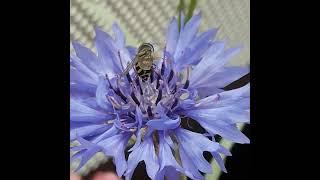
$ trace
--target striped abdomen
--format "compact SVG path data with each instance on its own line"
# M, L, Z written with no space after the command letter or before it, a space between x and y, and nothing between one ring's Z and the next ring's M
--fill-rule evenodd
M136 62L135 67L136 72L140 78L141 78L143 82L147 81L149 78L151 73L151 69L147 70L144 70L139 67L138 62L137 64Z

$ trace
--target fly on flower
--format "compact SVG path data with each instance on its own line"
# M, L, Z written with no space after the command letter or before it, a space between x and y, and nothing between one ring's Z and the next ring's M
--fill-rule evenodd
M128 75L128 74L132 67L134 67L135 73L141 78L143 82L147 81L149 78L154 65L153 63L154 59L154 49L152 44L148 43L143 43L138 49L138 51L133 61L127 65L126 69L124 71L123 75Z
M238 53L241 48L226 48L224 41L213 40L218 29L211 29L198 35L198 30L202 14L196 14L184 25L184 16L180 18L180 29L176 17L171 20L167 31L166 44L159 62L155 66L152 45L147 43L141 45L138 49L126 46L124 34L115 23L112 28L115 38L96 27L95 45L98 51L97 55L87 48L75 42L73 44L76 54L70 56L70 141L76 140L81 144L70 149L76 153L71 158L71 160L80 159L79 170L96 152L102 152L113 159L119 177L125 176L127 180L131 178L138 163L142 161L146 164L146 172L151 179L163 180L166 176L169 179L176 179L181 175L185 175L192 179L205 179L201 173L212 173L211 166L202 155L204 151L210 152L222 170L226 172L223 161L220 155L231 155L228 150L215 141L214 136L218 135L235 143L249 143L249 139L237 129L236 123L249 123L250 95L250 88L249 84L234 90L224 91L223 88L248 73L249 69L245 67L225 66L231 57ZM206 131L200 134L193 129L184 127L190 118L195 121ZM129 146L129 139L135 139L134 145ZM125 153L130 155L126 158Z

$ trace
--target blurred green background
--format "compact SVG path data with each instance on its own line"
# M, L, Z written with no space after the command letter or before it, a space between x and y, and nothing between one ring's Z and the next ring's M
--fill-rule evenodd
M126 34L127 44L137 46L142 42L149 42L162 46L165 42L165 34L167 26L172 16L177 16L177 8L179 4L179 0L70 0L70 40L71 41L76 40L95 51L93 44L94 32L94 27L97 26L101 28L105 31L111 33L111 26L113 22L117 22ZM250 63L250 0L197 0L197 5L194 11L194 14L201 11L203 17L201 23L200 31L204 31L209 28L215 27L219 27L217 39L228 39L228 46L244 45L244 49L234 58L230 64L235 65L248 66ZM107 160L100 152L89 161L85 167L81 169L79 173L84 175ZM215 162L213 161L214 175L207 175L205 179L212 180L218 179L220 171ZM220 142L226 147L230 148L232 144L223 140ZM190 5L190 0L185 0L185 6ZM75 168L77 164L71 164L70 170ZM73 50L70 42L70 50L72 54Z

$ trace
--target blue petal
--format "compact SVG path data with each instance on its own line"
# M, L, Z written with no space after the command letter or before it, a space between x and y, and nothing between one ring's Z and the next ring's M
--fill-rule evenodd
M135 115L136 120L138 123L138 129L136 133L135 132L136 137L136 141L133 147L129 149L129 152L133 151L135 149L140 145L143 131L141 128L142 125L143 115L139 107L137 105L136 110L136 117Z
M146 169L148 176L152 179L154 179L157 173L159 168L159 164L157 156L155 153L154 145L151 136L149 136L144 139L144 140L140 145L140 146L130 153L128 160L128 167L125 175L127 179L131 179L133 173L137 165L140 161L144 161L146 165Z
M171 138L167 133L166 131L163 131L164 135L164 139L169 146L173 149L174 149L174 144Z
M86 122L82 122L70 121L70 130L77 128L81 128L80 127L92 125L92 123Z
M215 82L213 83L217 85L214 87L222 88L239 79L250 72L248 67L225 67L222 69L212 77L211 82Z
M172 151L169 145L166 141L164 136L165 136L163 132L159 131L159 157L160 167L159 171L162 170L167 166L171 166L173 167L181 170L181 168L180 166L175 159L172 153ZM169 136L170 135L166 135L168 139Z
M211 153L213 157L217 162L217 163L222 171L226 173L227 173L227 171L224 165L224 161L223 160L219 154L220 153L215 152L211 152Z
M166 51L171 54L173 55L175 51L177 44L179 36L178 23L175 17L171 20L171 21L168 27L168 29L166 35L166 41L167 39L166 46Z
M120 28L117 23L113 23L112 25L112 29L115 35L115 42L117 47L124 47L125 43L125 36L121 29Z
M112 111L109 111L101 108L97 103L97 99L94 97L87 97L89 98L78 97L78 98L70 97L76 100L89 107L98 111L112 113Z
M243 87L228 91L226 91L222 93L219 94L220 97L218 97L222 100L230 98L245 97L250 97L250 83L249 83L244 86Z
M98 147L94 147L92 148L91 148L87 150L83 153L81 157L81 161L76 170L74 171L78 171L81 167L84 167L82 166L86 164L85 163L91 159L94 155L100 151L102 150Z
M181 172L180 174L178 170L177 172L177 169L170 167L166 167L165 172L165 176L166 176L168 180L180 180L180 176Z
M218 134L223 137L232 141L240 143L249 143L249 139L239 131L235 125L235 123L240 122L248 122L250 117L249 116L249 111L247 111L249 107L249 84L244 87L229 91L227 91L199 100L194 106L190 106L186 110L179 112L195 120L211 134Z
M180 34L179 38L175 52L174 56L174 60L176 63L180 63L176 61L182 56L182 55L185 49L191 42L195 37L199 27L201 18L201 13L199 13L191 18L184 27L184 28L180 30Z
M77 140L79 141L80 145L71 149L72 150L80 150L80 151L73 155L71 159L71 161L72 161L78 158L81 158L81 162L80 163L75 171L78 171L87 161L91 159L91 157L95 155L98 152L102 150L100 146L98 146L95 144L93 144L88 141L87 141L79 136L77 136Z
M214 88L214 83L212 83L208 84L210 83L206 84L209 86L205 87L196 87L199 97L201 98L209 96L213 94L217 94L222 92L225 90L215 87ZM191 86L190 84L190 88L193 88L192 84Z
M194 106L195 107L189 106L189 108L203 109L206 108L214 108L226 106L239 105L243 105L238 107L249 108L249 102L247 101L250 97L250 83L248 83L248 84L240 88L235 89L227 91L224 91L220 93L209 96L198 101L196 103ZM244 104L242 103L247 102Z
M112 119L115 117L113 115L104 113L91 108L87 106L83 103L71 98L70 103L70 119L71 121L84 122L101 122Z
M101 59L105 59L107 61L102 61L103 65L106 66L105 68L113 71L113 73L119 73L117 72L121 70L121 64L118 58L118 52L121 47L119 47L110 35L104 32L98 28L95 28L96 37L95 38L95 42L98 52L98 58L100 53ZM110 74L110 77L112 77L112 73L108 73Z
M227 123L249 122L250 118L250 114L247 110L249 103L249 99L247 98L243 98L236 101L231 100L228 102L226 99L224 103L219 104L219 102L214 106L207 106L203 105L203 107L199 106L193 109L187 110L186 111L181 113L185 115L186 115L195 119L196 120L204 119L208 119L208 121L214 121L218 122L224 120L226 124ZM229 104L226 104L230 102L236 102L232 105L227 105ZM221 107L217 106L221 105Z
M119 130L113 125L113 126L102 134L101 134L93 139L92 141L93 143L97 143L105 139L115 135L118 134Z
M108 42L108 44L113 42L113 40L111 36L107 33L101 30L100 28L96 27L95 28L95 35L96 33L95 39L98 39L104 42Z
M229 123L244 122L248 122L250 118L248 109L250 108L250 84L249 84L237 89L222 92L199 100L195 103L187 101L186 102L182 101L180 108L184 109L184 113L180 111L180 113L190 116L196 120L205 118L209 121L218 121L227 120L224 122Z
M119 62L123 62L122 63L123 67L123 69L121 65L121 73L127 66L127 65L131 63L132 61L130 53L126 47L124 47L118 50L118 54L117 58ZM120 60L119 58L121 58L121 61Z
M89 69L84 65L83 65L78 57L71 55L70 58L70 82L83 82L81 83L91 84L95 85L97 81L96 76L97 78L96 74Z
M232 124L232 121L226 117L226 118L221 117L217 120L218 119L206 118L208 117L203 118L199 112L195 113L200 115L191 115L189 114L187 115L195 120L210 133L214 134L218 134L224 138L225 138L231 141L243 144L244 143L248 143L251 141L243 134L242 134L240 130L238 130L235 124ZM206 111L208 111L207 108Z
M194 38L195 37L199 27L201 18L201 13L198 13L198 14L194 16L185 24L184 28L180 30L180 35L177 46L176 52L174 57L176 60L178 56L177 56L185 47L189 45L189 44Z
M180 155L182 163L182 165L188 176L192 175L193 176L197 178L201 178L197 172L199 170L205 173L211 173L212 171L211 165L206 160L203 156L203 152L205 151L212 152L216 151L219 147L219 144L215 142L210 141L210 140L201 134L195 133L191 131L179 128L174 132L176 132L176 136L178 140L180 147L179 152L180 150Z
M220 145L218 149L217 148L217 152L218 152L227 156L231 156L232 155L230 151L226 148Z
M165 177L169 180L180 180L180 175L181 173L174 168L170 166L171 167L166 167L161 171L158 172L156 176L155 180L164 180L165 178Z
M115 23L113 26L113 30L115 34L115 40L113 40L111 36L97 28L95 29L96 33L96 44L98 52L101 54L101 58L109 60L106 65L107 66L111 69L113 73L106 71L111 78L115 75L113 74L118 74L122 72L123 71L122 67L123 64L124 68L125 68L128 63L131 62L130 54L124 43L125 43L123 32L120 29ZM121 62L120 60L121 57ZM122 61L122 65L121 64Z
M240 48L231 48L224 51L222 51L223 47L224 47L224 43L214 43L208 50L201 61L199 63L193 70L190 79L190 85L194 88L199 87L203 87L207 86L206 84L210 83L214 83L210 80L212 80L212 76L213 76L217 73L222 71L223 70L223 66L228 62L233 55L237 54L240 50Z
M197 166L194 163L192 157L189 157L185 149L181 148L179 149L179 153L181 160L184 171L184 172L189 178L194 179L204 180L204 177L202 176L198 170Z
M99 142L98 145L103 147L103 152L108 156L112 156L114 159L114 161L116 168L117 173L120 178L124 173L127 167L127 163L125 159L125 156L124 151L128 142L128 141L131 136L131 134L129 133L123 133L125 134L120 134L112 136Z
M175 60L174 67L174 71L176 72L180 72L190 64L189 62L189 58L192 57L193 53L189 47L185 47L183 51L182 50L179 56L180 57L176 57L178 58L173 60Z
M204 44L208 45L211 43L209 43L211 39L214 39L218 31L218 28L212 28L214 29L210 29L202 33L197 37L195 41L190 44L189 47L194 50L194 49L201 50L201 48L199 47L204 47L200 45Z
M98 58L101 63L101 65L105 74L108 74L109 77L113 77L115 74L119 74L121 71L121 67L115 56L113 52L115 50L110 48L111 45L106 44L111 42L106 42L100 39L96 39L95 41L95 45L97 49L98 53Z
M224 67L218 72L212 75L210 75L210 74L205 77L205 81L198 83L191 84L190 87L196 87L198 91L200 96L203 97L218 93L223 91L221 89L225 87L235 81L239 79L245 75L249 72L249 68L245 67Z
M198 37L197 37L193 43L191 43L189 47L193 53L191 57L188 58L188 64L196 65L199 61L201 57L211 44L211 39L213 39L217 33L217 30L219 29L211 29L203 33Z
M76 42L74 42L72 43L77 56L81 59L82 63L86 65L89 69L96 73L101 73L102 71L101 66L100 66L96 55L89 49Z
M110 103L107 99L106 95L109 90L107 80L106 81L105 77L99 77L99 80L96 92L96 100L98 105L105 110L109 112L112 112L113 109L111 104Z
M127 49L130 55L130 58L133 59L135 58L133 57L135 57L137 52L137 48L136 48L132 46L127 46Z
M200 74L198 73L208 69L208 65L209 66L212 64L217 64L218 60L217 59L218 55L222 54L223 51L225 47L226 43L227 42L221 41L214 41L206 51L204 54L203 58L201 60L193 70L193 74L198 76Z
M183 56L181 56L179 60L175 60L179 63L177 64L176 65L176 70L179 71L184 68L191 65L195 65L198 64L206 50L208 49L211 44L211 39L216 35L217 31L217 29L212 29L203 33L197 37L186 47L184 51Z
M81 81L82 80L89 83L96 84L96 83L98 80L98 76L95 72L90 69L85 65L82 63L80 59L74 56L71 56L70 59L70 65L76 69L79 74L79 76L82 75L81 77ZM71 75L73 75L72 73ZM80 80L79 78L78 80Z
M102 150L98 147L93 147L95 148L92 148L86 151L86 153L82 156L81 161L81 162L78 167L76 171L79 169L97 153L101 151Z
M103 132L109 128L109 126L105 125L87 125L89 126L85 126L77 128L70 130L70 140L72 141L76 139L76 135L78 134L81 137L91 136L102 133Z
M82 82L70 82L70 96L74 98L88 98L93 97L95 96L96 88L97 88L96 85L91 84Z
M183 172L182 168L181 167L177 162L175 159L175 158L172 153L172 151L169 144L167 143L165 139L170 138L169 136L164 134L163 132L159 131L159 157L160 167L159 172L163 171L166 167L171 167L181 172ZM165 137L166 136L168 137Z
M177 128L180 124L181 120L179 116L178 115L176 119L170 119L170 118L166 116L160 119L150 120L145 124L151 129L156 130L166 130L173 129Z

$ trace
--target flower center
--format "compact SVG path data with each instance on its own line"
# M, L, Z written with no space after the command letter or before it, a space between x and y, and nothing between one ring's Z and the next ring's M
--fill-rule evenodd
M129 73L124 77L117 76L111 79L107 79L109 83L110 92L108 93L107 98L119 115L117 126L121 129L127 131L133 131L137 129L136 114L136 107L138 106L143 115L142 124L145 124L148 120L161 118L163 116L169 116L178 107L180 99L181 100L187 99L190 95L187 89L189 85L189 81L187 80L183 83L181 83L181 78L176 74L172 68L168 68L164 60L160 69L156 68L152 69L147 81L143 81L141 77L138 74L134 73L130 75Z

